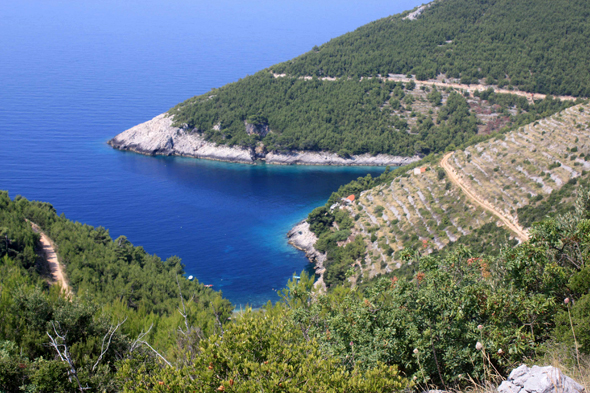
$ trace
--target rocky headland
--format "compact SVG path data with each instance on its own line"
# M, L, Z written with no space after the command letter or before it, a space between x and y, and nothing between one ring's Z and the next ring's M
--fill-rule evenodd
M109 145L117 149L149 155L181 156L240 163L254 164L258 161L263 161L269 164L286 165L327 165L350 166L401 166L417 161L421 157L400 157L381 154L374 156L368 154L354 155L349 158L343 158L334 153L320 152L294 151L286 154L282 153L266 152L260 149L254 149L236 146L219 145L205 140L200 134L185 128L174 127L172 118L167 114L161 114L151 120L131 128L125 131L108 141Z

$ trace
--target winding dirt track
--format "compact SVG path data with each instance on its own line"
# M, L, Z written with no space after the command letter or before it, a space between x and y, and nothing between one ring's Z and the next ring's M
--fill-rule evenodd
M525 229L521 226L511 217L498 210L489 202L475 193L457 174L453 167L449 164L448 160L452 156L453 152L452 152L445 155L440 162L441 167L444 169L451 182L460 187L467 197L475 203L498 217L510 230L514 232L519 239L523 242L529 241L529 236Z
M437 80L432 80L420 81L413 78L408 78L404 76L396 75L391 75L387 77L377 77L378 79L388 81L402 82L406 83L412 81L418 86L423 86L430 87L434 85L443 89L449 87L456 89L460 89L474 93L476 90L483 91L491 87L497 93L504 94L508 94L520 96L527 98L531 103L534 100L545 99L547 94L533 93L517 90L511 90L499 88L495 86L476 84L467 85L458 83L444 82ZM580 97L554 95L553 97L561 100L574 101ZM331 77L321 77L320 80L335 81L341 78ZM286 74L277 74L273 73L274 78L286 77ZM303 76L298 79L310 80L314 78L310 76ZM361 79L371 79L374 77L363 77Z
M72 293L65 277L63 266L60 264L52 242L48 236L34 223L31 222L33 231L41 235L42 255L48 265L53 283L59 283L64 293L69 296Z

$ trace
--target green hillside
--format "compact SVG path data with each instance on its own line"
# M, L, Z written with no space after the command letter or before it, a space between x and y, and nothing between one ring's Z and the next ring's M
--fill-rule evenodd
M337 38L293 60L271 67L271 71L296 76L312 75L338 77L342 76L353 77L399 74L415 74L418 79L428 79L440 74L472 83L485 79L489 84L508 85L525 91L559 95L590 96L590 53L587 46L590 41L590 4L583 0L439 0L431 3L416 20L403 19L404 14L385 18L368 24L350 33Z
M414 20L404 19L404 14L381 19L335 39L297 58L271 67L239 81L190 99L170 109L176 124L203 135L206 139L222 144L256 147L261 151L287 152L292 150L329 151L345 157L350 154L379 153L407 156L442 151L451 144L460 145L484 130L479 125L486 122L485 114L468 104L460 96L448 101L448 94L440 97L438 93L450 89L439 85L437 93L415 98L415 82L386 80L389 74L413 74L418 81L434 78L440 83L488 84L492 87L557 95L590 96L590 52L587 47L590 40L590 4L585 1L546 0L532 1L501 0L493 1L443 0L432 3ZM530 102L516 95L491 111L508 119L488 128L492 131L519 121L516 117L524 112L544 112L529 107ZM246 133L246 122L264 126L268 134ZM416 108L425 103L432 106L421 113ZM422 114L418 125L411 126L418 114Z
M11 201L4 191L0 196L0 392L214 392L345 392L358 393L423 391L425 386L465 391L508 372L524 361L542 362L543 353L567 353L561 366L572 367L574 377L583 376L590 352L590 291L587 262L590 243L590 193L576 185L577 202L562 216L536 223L529 242L501 250L496 244L490 253L478 253L461 246L443 256L408 254L403 258L415 267L415 274L374 280L361 289L338 285L325 295L314 290L313 279L303 272L299 280L294 278L280 293L281 301L258 310L243 310L228 317L228 304L218 294L179 276L183 271L177 260L162 261L119 239L112 241L103 229L94 229L56 216L49 205L17 198ZM58 253L71 278L77 275L95 278L95 283L82 286L80 280L71 281L75 293L68 297L55 286L49 286L37 269L40 263L34 253L39 241L26 219L36 219L58 242ZM122 286L103 287L100 283L121 275L128 275L129 270L150 273L132 285L143 294L137 299ZM109 268L97 268L87 275L85 264ZM148 312L148 308L160 304L158 311ZM116 258L112 261L110 251L115 250ZM579 358L583 367L574 367ZM573 356L574 347L581 354Z

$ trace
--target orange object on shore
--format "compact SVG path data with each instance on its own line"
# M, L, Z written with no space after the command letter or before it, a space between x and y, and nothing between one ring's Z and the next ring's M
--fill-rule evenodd
M351 202L354 202L355 200L355 198L354 194L349 196L345 199L347 199Z

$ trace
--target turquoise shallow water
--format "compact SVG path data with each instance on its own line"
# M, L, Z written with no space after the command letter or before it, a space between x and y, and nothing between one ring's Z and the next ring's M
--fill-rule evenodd
M285 233L342 184L370 172L376 176L382 168L342 168L250 166L181 158L148 157L111 150L105 142L120 132L169 109L178 102L303 53L313 47L372 20L419 5L419 1L368 1L326 2L269 0L246 2L224 0L215 2L193 1L34 1L0 2L0 189L8 189L10 194L50 202L70 219L109 228L113 237L125 235L134 243L164 258L175 254L182 258L189 273L220 290L234 303L258 305L277 298L274 290L283 287L290 276L308 266L303 254L287 245Z

